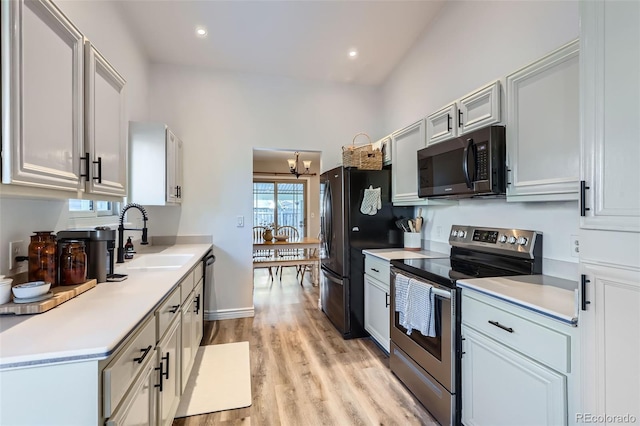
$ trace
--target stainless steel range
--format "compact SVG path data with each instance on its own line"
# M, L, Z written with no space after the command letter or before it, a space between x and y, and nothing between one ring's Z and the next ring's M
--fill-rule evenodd
M460 290L456 288L456 279L542 274L542 234L535 231L453 225L449 239L451 250L449 258L392 260L391 273L391 337L390 368L436 419L442 425L460 424L460 362L461 358L460 325ZM435 325L431 334L436 337L428 337L415 328L409 335L402 324L396 303L397 297L407 297L397 293L396 281L407 282L408 277L410 285L430 287L433 295L432 316Z

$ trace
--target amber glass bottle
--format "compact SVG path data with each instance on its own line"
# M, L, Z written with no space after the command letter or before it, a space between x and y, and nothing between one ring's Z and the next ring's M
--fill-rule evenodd
M60 250L61 251L59 259L60 277L59 285L74 285L83 283L86 281L87 271L87 258L85 250L85 244L83 241L69 240L62 244Z
M50 231L35 231L35 235L31 236L31 240L28 251L29 263L28 277L29 281L41 281L50 282L53 288L57 283L57 267L56 244L56 236Z

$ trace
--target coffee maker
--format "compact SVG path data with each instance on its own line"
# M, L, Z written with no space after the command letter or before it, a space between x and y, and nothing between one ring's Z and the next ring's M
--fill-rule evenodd
M58 232L57 237L59 253L61 245L70 240L78 240L84 242L87 256L87 279L96 279L98 283L106 282L108 275L113 274L114 268L114 252L116 236L116 230L100 226L93 229L84 229L66 230Z

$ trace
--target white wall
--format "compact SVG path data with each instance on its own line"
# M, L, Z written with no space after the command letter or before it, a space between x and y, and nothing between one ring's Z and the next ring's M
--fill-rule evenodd
M211 294L205 310L220 313L251 314L253 308L252 239L250 222L252 217L252 168L253 148L278 148L288 150L322 151L322 169L328 169L341 160L341 146L350 142L354 134L360 131L379 131L377 119L378 95L373 88L310 82L270 76L208 71L159 64L151 67L150 114L152 119L166 122L184 142L184 198L182 206L174 209L150 208L150 235L161 235L170 230L182 235L212 233L216 257L215 272L215 294ZM245 228L236 227L236 216L245 216Z
M96 1L59 0L55 2L76 27L94 43L97 48L127 81L126 92L127 99L126 106L128 120L142 120L146 118L147 110L147 81L148 63L131 32L127 28L123 19L117 2ZM34 230L50 230L57 231L67 228L71 223L68 214L68 202L63 200L33 200L3 196L0 200L0 273L8 274L8 253L9 241L24 240L27 245Z
M446 3L427 30L382 87L384 129L378 136L388 134L432 113L454 100L495 79L500 79L577 37L579 33L578 3L574 1L499 1L453 1ZM544 271L553 273L551 259L576 263L578 259L571 256L570 236L578 232L579 219L577 202L547 203L507 203L503 200L474 200L463 200L455 207L428 207L422 211L427 223L423 237L436 245L446 244L451 224L510 227L537 230L544 233Z

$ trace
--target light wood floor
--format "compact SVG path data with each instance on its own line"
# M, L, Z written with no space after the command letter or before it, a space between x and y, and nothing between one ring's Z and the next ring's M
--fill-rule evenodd
M203 345L244 341L249 341L251 350L252 396L253 403L250 407L173 420L173 426L236 425L437 425L435 421L389 370L387 357L369 338L344 340L318 307L319 289L311 285L306 277L303 288L296 280L294 268L286 268L281 282L278 278L270 286L266 270L256 270L254 288L255 317L205 323Z

